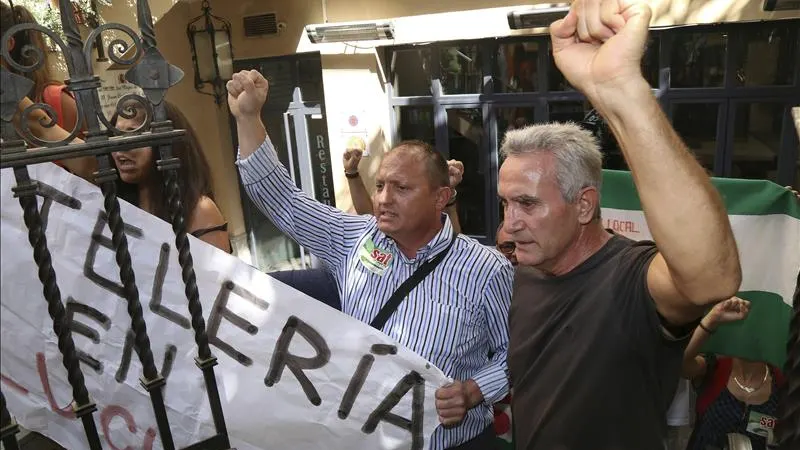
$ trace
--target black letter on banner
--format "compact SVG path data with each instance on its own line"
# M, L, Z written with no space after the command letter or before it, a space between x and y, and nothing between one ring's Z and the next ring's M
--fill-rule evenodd
M338 412L339 419L346 419L351 411L357 396L360 392L365 382L375 358L371 355L367 354L362 357L353 375L342 399ZM397 347L393 345L383 344L375 344L371 346L370 352L376 355L393 355L397 354Z
M115 375L115 378L118 383L122 382L126 379L130 364L134 345L135 334L129 329L126 334L126 338L123 349L122 359ZM160 373L166 381L167 380L171 371L177 351L176 345L168 344L165 347L165 353L161 371Z
M347 389L341 401L337 416L341 419L346 419L351 411L358 393L359 394L368 375L375 358L371 354L363 355L351 379Z
M269 370L264 382L266 386L270 387L279 382L284 368L288 367L298 380L309 401L316 406L321 405L321 399L317 391L303 371L321 368L330 360L331 353L329 348L321 335L307 324L295 316L290 316L277 342L270 364ZM316 352L316 356L309 358L290 354L288 349L296 330L312 347Z
M110 329L111 323L110 318L96 309L88 305L77 302L71 297L68 297L66 301L66 319L71 332L77 333L91 339L94 344L100 344L99 333L86 324L74 320L74 314L79 313L88 316L96 321L107 331ZM79 360L90 367L98 374L102 374L103 370L103 365L99 360L80 350L76 349Z
M362 428L362 432L369 434L375 431L379 422L382 420L406 430L412 434L412 450L419 450L423 449L424 438L422 432L423 420L425 384L421 376L417 372L412 371L401 379L395 387L370 415ZM399 402L406 393L413 388L412 407L412 416L411 421L390 412Z
M107 228L107 217L104 211L100 211L92 235L92 240L87 251L84 266L84 275L89 279L98 285L110 291L120 297L124 298L123 286L121 284L103 277L94 270L95 259L100 246L106 247L107 249L114 250L111 239L102 235L103 231ZM125 233L129 236L142 240L143 234L141 229L125 223Z
M162 293L164 283L169 264L170 245L166 243L162 243L158 264L154 278L151 299L149 306L151 311L160 316L161 316L185 329L189 329L191 325L189 319L174 311L166 307L161 305Z
M80 210L83 204L77 199L47 184L37 180L37 195L43 197L42 207L40 212L42 223L42 232L46 232L49 215L49 212L53 202L54 201L71 209Z
M270 304L259 298L246 289L237 285L231 281L225 281L222 285L209 316L207 327L207 332L209 344L218 348L226 354L240 363L245 366L249 366L253 363L252 359L235 349L230 345L220 339L217 335L222 318L225 319L252 336L258 333L258 327L232 312L227 307L231 292L248 301L260 309L266 311Z
M375 344L371 346L370 352L377 355L393 355L397 354L397 347L393 345L385 344Z

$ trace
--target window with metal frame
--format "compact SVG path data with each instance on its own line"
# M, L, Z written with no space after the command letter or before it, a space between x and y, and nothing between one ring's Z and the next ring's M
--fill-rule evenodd
M496 228L501 218L496 194L499 148L508 129L551 121L580 121L592 108L581 93L574 91L553 64L548 36L515 37L388 47L382 56L386 63L393 141L418 138L431 143L447 158L467 158L465 177L471 181L460 190L460 217L467 233L487 244L493 243ZM770 179L785 186L800 184L800 158L797 138L790 115L790 107L800 104L800 63L797 55L800 48L799 18L767 22L689 26L652 30L642 67L643 75L660 95L660 103L676 130L704 166L716 176ZM622 153L607 129L602 138L605 168L627 169Z

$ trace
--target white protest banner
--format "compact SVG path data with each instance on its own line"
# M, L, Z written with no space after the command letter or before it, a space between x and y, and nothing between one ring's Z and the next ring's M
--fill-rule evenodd
M383 334L288 287L227 254L190 237L199 292L213 353L220 359L216 372L231 444L239 450L274 449L311 450L424 449L438 421L434 403L434 390L449 381L442 372ZM50 163L30 167L31 177L40 182L38 202L62 297L65 302L88 390L99 411L94 415L106 449L162 449L149 397L139 383L142 368L127 336L130 324L99 189ZM28 240L21 209L11 190L15 183L11 169L2 170L1 267L0 327L2 334L0 373L8 408L23 427L44 434L69 449L82 450L88 448L82 427L70 410L71 393ZM156 364L167 379L165 391L167 411L175 443L180 449L215 434L201 371L195 366L196 351L171 226L121 201L130 253ZM293 370L294 356L305 359L314 368ZM275 345L285 341L288 348L279 352Z

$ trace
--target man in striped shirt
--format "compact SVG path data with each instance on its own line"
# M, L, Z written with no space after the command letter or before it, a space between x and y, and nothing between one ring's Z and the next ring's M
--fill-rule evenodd
M492 404L507 394L506 360L508 340L507 323L513 273L511 265L500 255L468 237L454 234L449 218L443 212L452 196L445 159L422 141L401 143L384 158L376 178L376 192L373 199L375 215L351 215L317 202L298 189L278 159L260 117L261 108L267 97L268 83L258 71L244 71L234 75L228 86L230 110L237 122L239 149L238 164L244 187L255 204L283 231L323 261L336 278L343 312L367 323L372 321L395 290L425 262L446 251L441 263L408 294L382 328L383 332L435 364L454 381L436 391L436 407L441 424L430 438L430 449L488 449L493 445Z

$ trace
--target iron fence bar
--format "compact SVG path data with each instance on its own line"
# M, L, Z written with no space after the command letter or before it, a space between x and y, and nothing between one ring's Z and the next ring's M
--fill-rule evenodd
M73 339L66 320L66 314L46 238L36 198L38 184L30 178L27 166L13 168L17 185L12 189L23 210L23 219L28 231L28 240L33 250L33 257L38 269L38 276L42 285L44 297L48 305L48 313L53 321L53 330L57 337L57 346L62 355L62 363L67 372L67 379L73 391L73 410L76 416L81 419L90 450L102 450L99 436L93 414L97 409L89 396ZM13 154L25 151L25 142L18 137L12 120L17 110L17 105L26 95L32 85L28 79L3 69L0 75L3 83L0 96L0 154ZM7 37L3 37L2 53L7 60ZM5 437L6 429L4 416L3 432ZM2 410L6 410L4 398ZM11 36L11 31L4 36Z
M159 158L156 166L164 175L164 187L167 193L170 221L173 229L180 267L198 354L195 360L196 364L202 371L216 433L212 441L204 441L202 448L210 450L227 450L230 446L214 368L217 364L217 358L211 353L199 295L184 215L178 172L181 162L174 155L172 145L168 143L154 146ZM137 0L137 21L142 34L144 56L137 66L130 69L126 76L132 82L142 88L147 98L154 106L154 120L151 126L152 134L157 135L172 132L173 126L167 117L166 106L163 100L166 91L183 78L183 72L178 68L168 63L158 50L151 14L147 0Z
M96 141L70 145L65 147L53 148L35 148L13 153L3 153L0 157L0 168L15 167L89 156L95 156L134 149L152 145L159 145L183 138L185 130L172 130L156 134L147 133L125 137L113 137L106 141Z
M121 216L116 185L118 174L111 161L110 154L97 154L98 170L94 175L104 197L104 207L107 217L117 264L134 336L134 348L142 365L143 371L142 385L149 393L161 442L165 450L174 450L174 444L168 422L163 396L163 388L165 381L156 368L140 300L131 258L124 229L124 222ZM64 56L67 61L71 61L72 69L66 82L70 89L75 92L77 103L85 112L80 115L88 129L86 142L100 141L105 142L109 141L108 133L100 127L102 112L98 98L99 78L93 74L92 63L92 49L97 37L106 29L113 28L131 31L126 27L103 25L92 32L84 45L72 12L72 2L68 0L59 0L62 28L67 39L67 47ZM125 41L115 41L109 51L109 57L116 62L124 64L133 64L136 60L123 60L114 54L114 45ZM142 46L138 40L134 38L134 45ZM118 104L118 109L125 106Z
M11 417L9 412L7 409L4 395L0 391L0 441L7 450L19 450L19 446L16 435L19 431L19 426Z

